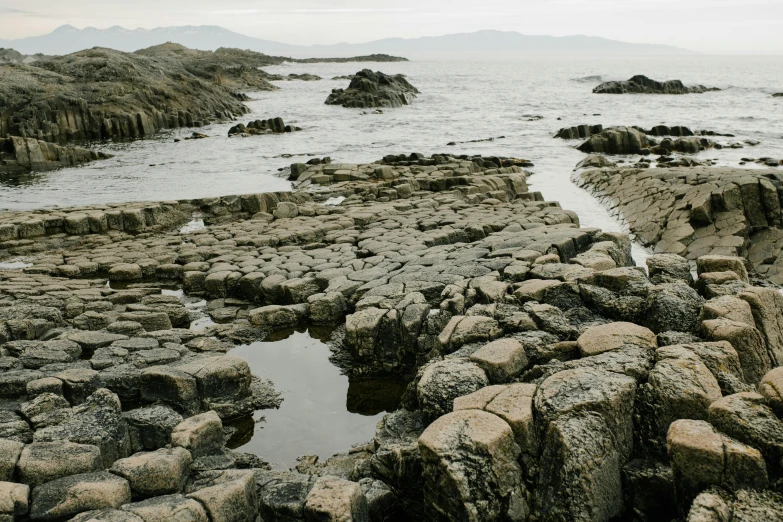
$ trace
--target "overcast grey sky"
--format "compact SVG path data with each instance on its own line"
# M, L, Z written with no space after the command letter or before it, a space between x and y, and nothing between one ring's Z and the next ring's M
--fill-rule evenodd
M583 34L632 42L670 44L706 53L725 54L783 54L783 0L393 0L233 0L229 1L196 0L0 0L0 39L12 39L47 33L63 24L104 28L117 24L129 29L180 25L218 25L249 36L296 44L363 42L381 38L429 36L486 29L510 30L528 34L566 35Z

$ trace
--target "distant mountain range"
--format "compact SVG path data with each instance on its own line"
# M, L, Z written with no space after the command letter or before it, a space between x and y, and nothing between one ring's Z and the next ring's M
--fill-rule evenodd
M116 26L106 29L87 28L79 29L65 24L49 34L14 40L0 40L0 47L12 48L24 54L67 54L96 46L105 47L130 52L167 42L175 42L194 49L214 50L220 47L247 49L271 55L295 57L342 57L380 53L405 56L411 58L445 58L488 57L505 58L527 54L631 55L680 54L692 54L690 51L666 45L626 43L597 37L581 36L558 37L525 35L519 33L487 30L470 33L408 39L392 38L357 44L344 43L306 46L287 44L250 37L216 26L187 26L129 30Z

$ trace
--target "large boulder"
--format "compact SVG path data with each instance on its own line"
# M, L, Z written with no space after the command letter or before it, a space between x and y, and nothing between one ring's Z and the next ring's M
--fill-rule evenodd
M667 448L675 480L675 489L678 502L685 509L699 492L711 486L720 486L735 490L744 487L764 488L768 482L766 465L759 451L718 432L706 421L681 419L672 423L667 433Z
M744 392L721 398L712 403L709 407L709 422L723 433L760 450L763 455L771 465L777 466L783 457L783 423L766 403L765 399L761 394L750 392Z
M426 427L420 412L401 409L383 417L376 427L375 444L376 450L370 460L370 465L373 475L381 479L397 496L407 512L423 515L424 510L421 497L422 481L422 462L418 444L418 439Z
M138 453L130 457L116 461L111 468L111 472L126 479L130 485L133 497L142 498L181 492L189 475L192 458L188 451L180 447L175 447L170 449L163 448L155 451Z
M541 521L546 522L557 522L576 521L580 522L607 521L620 515L623 509L623 494L621 478L622 455L615 446L612 431L600 414L587 411L577 411L560 416L550 423L543 438L542 464L535 493Z
M766 348L766 343L760 332L755 327L745 323L723 318L702 321L702 334L708 341L728 341L737 352L746 382L753 384L759 383L762 377L773 367Z
M0 520L11 522L18 520L24 519L28 513L29 507L30 487L24 484L19 484L11 482L0 481Z
M583 357L597 355L604 352L618 349L628 345L637 346L652 350L657 349L657 338L651 330L633 323L621 322L615 322L588 328L577 340L579 350Z
M208 522L208 517L202 505L196 500L187 498L182 495L176 494L160 496L122 506L122 510L138 516L145 522L150 522L170 520L178 522Z
M209 516L210 520L224 522L244 522L255 519L259 509L259 504L254 475L251 470L227 470L225 471L204 472L193 485L193 491L186 496L195 499L203 505Z
M617 127L604 130L599 134L592 135L582 144L577 149L583 152L589 153L620 154L618 155L639 154L643 149L647 149L650 145L647 136L642 132L636 129L628 127Z
M498 416L508 423L514 433L516 442L525 457L537 457L539 448L538 437L534 421L533 400L536 390L535 384L519 383L507 385L496 385L483 388L469 395L459 397L454 400L454 411L474 409L487 411Z
M775 411L778 416L783 417L783 367L779 367L769 372L762 379L758 391L766 400L768 405Z
M171 435L171 445L187 449L194 458L215 454L221 450L225 441L221 419L213 410L185 419L173 428Z
M55 442L36 442L26 445L20 456L17 468L19 481L34 487L39 485L62 477L102 470L103 466L100 450L97 446L63 441Z
M526 520L529 513L529 503L528 494L522 480L522 470L516 461L520 451L514 440L513 432L507 423L498 417L487 412L475 410L464 410L451 413L440 418L428 427L419 439L419 448L422 456L424 485L423 495L427 512L432 520L475 522L483 521L487 522L502 519L516 521Z
M70 414L59 422L36 431L34 435L35 442L45 442L66 441L97 446L100 450L104 467L110 467L113 462L130 454L130 440L126 423L122 415L121 404L117 396L105 389L99 389L82 404L71 409Z
M30 517L34 520L59 520L66 519L84 511L97 510L111 508L117 508L131 501L131 492L128 482L124 479L108 472L99 472L73 475L52 481L34 488L31 501Z
M457 358L433 362L424 368L416 388L419 408L428 419L433 420L453 410L454 399L463 395L468 395L490 384L486 372L475 362Z
M558 372L544 381L537 390L534 401L535 410L541 422L541 431L546 432L548 423L563 415L580 411L591 411L600 414L613 434L616 449L625 461L631 454L633 443L633 412L637 386L636 380L628 376L596 368L585 367Z
M317 480L305 499L304 510L305 519L310 521L325 522L370 522L368 502L359 484L355 482L332 476L324 476Z
M657 362L649 374L648 381L640 386L636 408L638 416L637 436L649 447L661 453L665 453L665 440L670 424L678 419L706 420L708 416L708 409L711 403L721 398L721 390L715 377L699 358L681 347L671 346L658 349L656 353Z

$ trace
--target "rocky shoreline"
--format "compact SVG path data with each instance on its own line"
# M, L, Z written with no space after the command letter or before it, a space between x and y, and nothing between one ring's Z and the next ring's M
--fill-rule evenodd
M366 165L319 162L291 165L292 192L0 214L0 258L26 256L29 267L0 271L0 515L8 520L219 521L391 520L540 521L629 519L707 521L716 510L733 520L773 520L782 512L783 376L783 298L776 289L759 286L765 265L743 260L745 240L781 225L777 177L763 170L752 174L701 169L655 171L602 169L583 172L586 186L613 195L637 236L646 219L661 229L646 238L662 246L676 230L683 251L661 248L647 260L647 270L634 266L629 236L580 227L578 215L529 191L522 160L504 157L392 155ZM264 457L229 449L225 442L236 433L236 420L281 403L273 384L253 377L246 361L226 352L282 329L309 324L337 327L330 343L341 368L355 377L412 378L398 411L385 415L372 440L323 461L307 456L292 470L271 470ZM190 330L192 315L171 287L205 300L214 325ZM720 241L701 248L697 236L711 226L722 233ZM203 220L205 227L181 228L191 219ZM679 232L687 223L694 241Z

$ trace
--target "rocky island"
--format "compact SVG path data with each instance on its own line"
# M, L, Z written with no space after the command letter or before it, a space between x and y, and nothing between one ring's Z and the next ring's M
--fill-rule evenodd
M410 104L419 91L407 81L403 75L390 75L365 69L356 73L347 89L334 89L327 99L325 103L329 105L340 105L347 108L394 108Z
M595 184L610 176L608 185L656 188L630 208L658 209L684 246L683 226L726 229L719 242L691 250L665 248L647 259L647 268L634 266L629 236L580 226L578 215L528 189L526 173L514 158L445 154L389 155L373 164L318 162L291 165L294 191L150 203L0 213L0 257L27 256L27 268L0 271L0 508L5 519L150 521L171 519L227 521L280 520L405 520L538 521L631 519L706 520L716 510L741 520L770 520L783 509L776 485L781 478L783 359L783 297L761 279L755 263L743 260L744 234L780 222L778 187L766 171L738 185L694 170L657 176L597 170ZM272 383L253 376L245 360L230 353L233 346L302 325L333 325L331 346L342 369L357 378L376 376L410 380L399 409L379 421L374 439L325 460L304 457L294 470L270 469L264 457L230 449L240 419L281 403ZM191 315L179 297L162 291L172 287L205 300L215 325L190 330ZM198 214L207 226L191 232L180 227Z
M604 94L697 94L713 91L718 91L721 89L706 87L702 85L690 86L686 86L679 80L673 80L661 82L653 80L643 75L637 75L626 81L611 81L603 83L593 89L593 93Z

